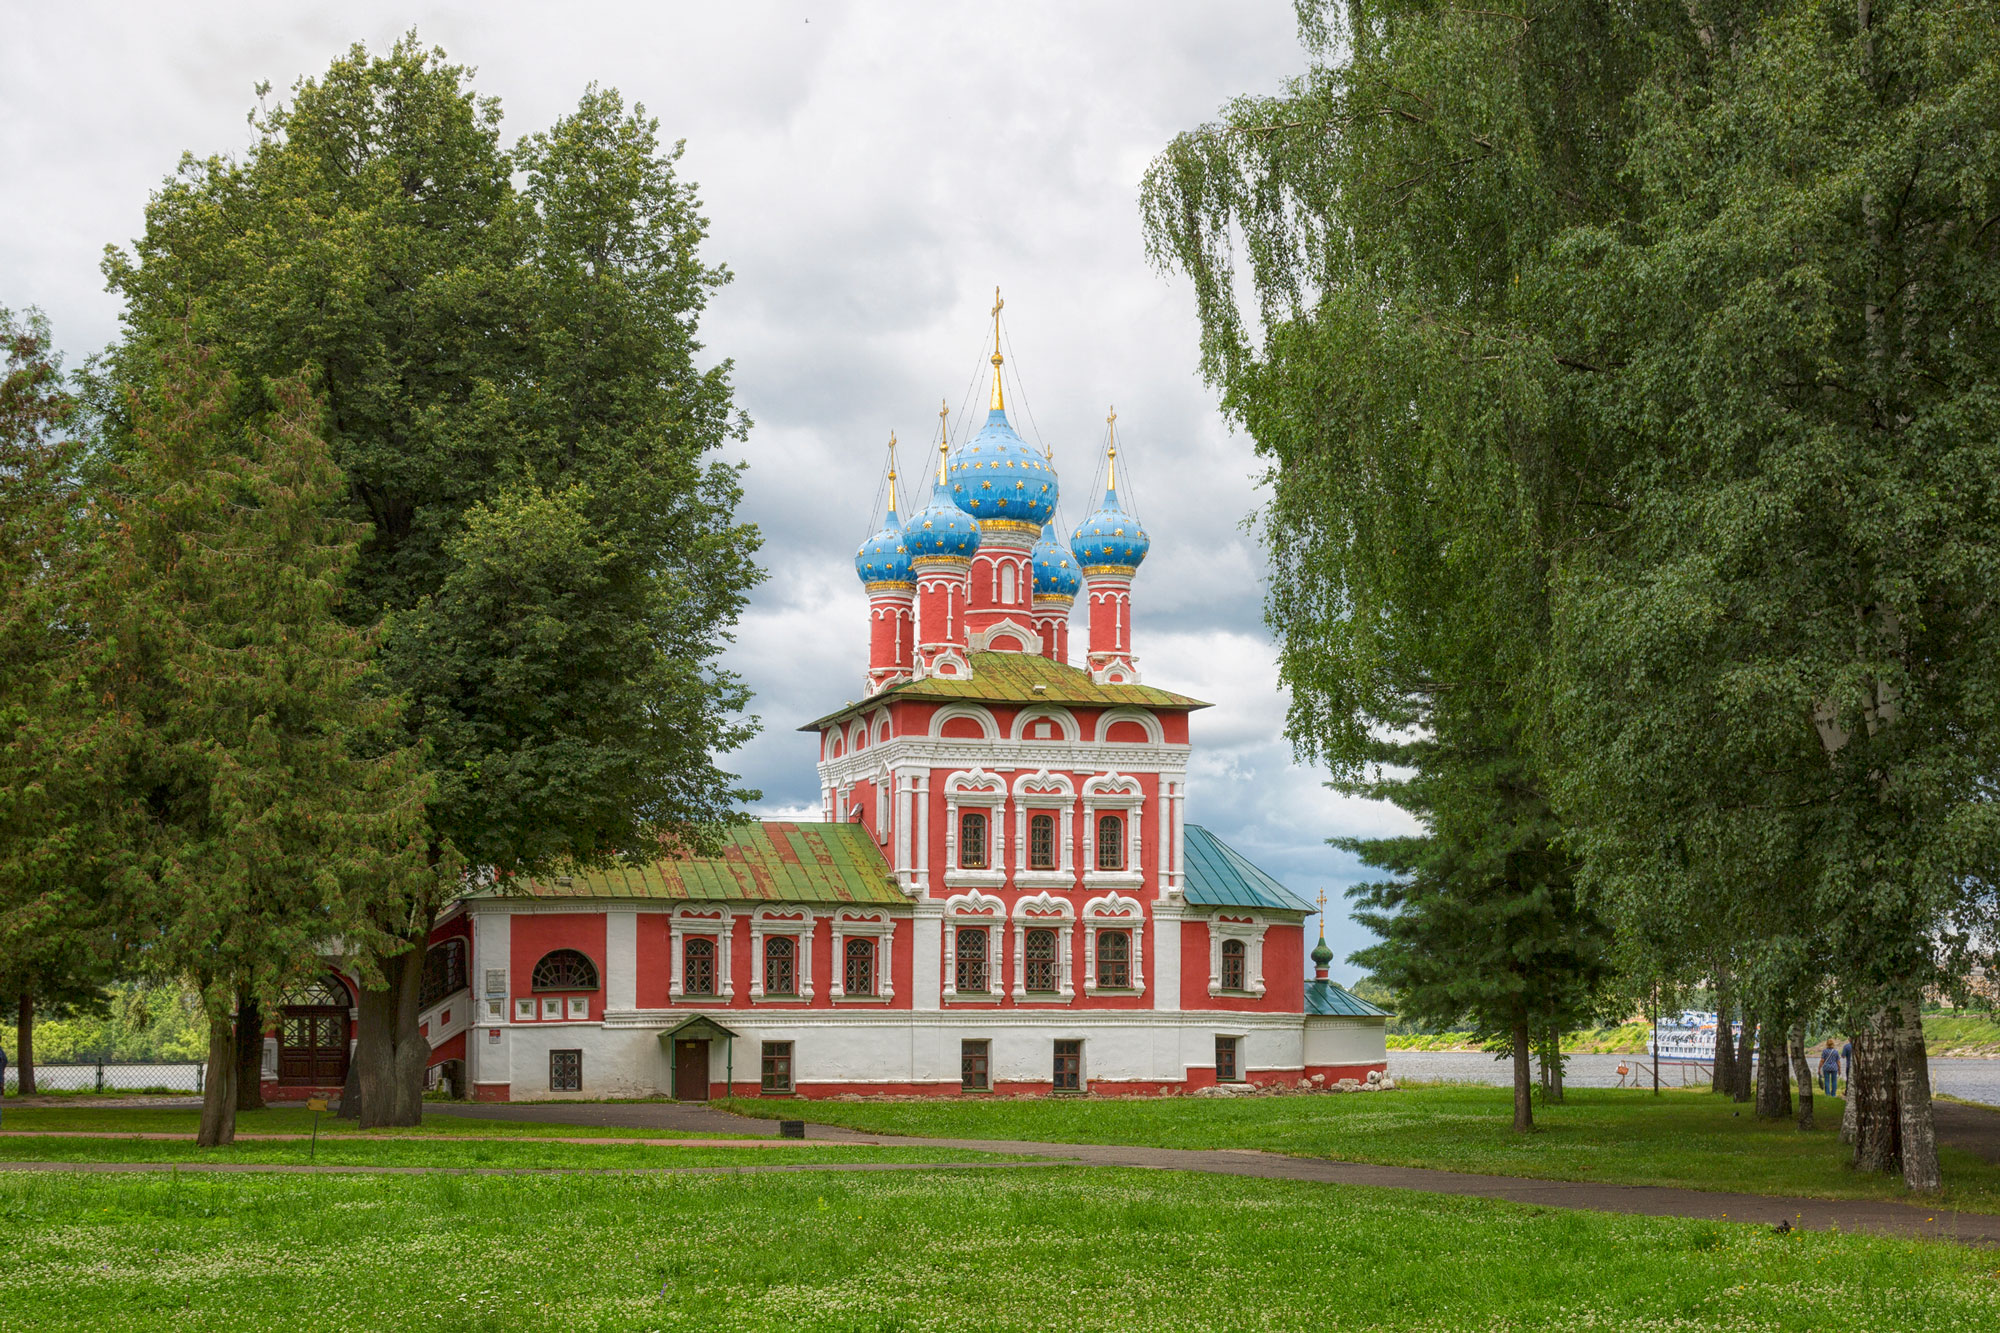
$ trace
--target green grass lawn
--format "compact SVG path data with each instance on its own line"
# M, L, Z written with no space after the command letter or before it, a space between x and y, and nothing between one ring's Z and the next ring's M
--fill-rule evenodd
M1536 1107L1537 1134L1522 1137L1511 1132L1510 1089L1451 1084L1401 1087L1389 1092L1306 1097L1077 1099L944 1099L902 1102L767 1102L748 1098L721 1104L747 1115L806 1119L879 1133L938 1137L1122 1144L1182 1148L1257 1148L1305 1156L1507 1175L1838 1198L1894 1199L1905 1197L1898 1180L1854 1173L1847 1165L1851 1151L1836 1138L1841 1102L1817 1099L1821 1129L1802 1135L1791 1122L1759 1122L1747 1107L1703 1091L1651 1093L1606 1089L1573 1089L1564 1104ZM1942 1205L2000 1213L2000 1167L1949 1147L1940 1153L1948 1187Z
M0 1175L0 1233L8 1236L9 1262L0 1265L0 1329L405 1330L609 1329L794 1330L1290 1329L1363 1326L1411 1329L1616 1329L1985 1330L2000 1324L1996 1255L1947 1244L1801 1233L1779 1238L1762 1226L1608 1216L1376 1190L1153 1172L1050 1168L985 1172L705 1177L401 1177Z
M734 1137L727 1135L683 1135L670 1130L560 1124L547 1122L517 1121L427 1113L420 1127L368 1130L329 1114L318 1115L319 1136L427 1135L445 1137L468 1135L491 1137L516 1135L603 1138ZM0 1130L34 1130L107 1131L125 1133L196 1133L199 1111L168 1108L122 1108L79 1106L16 1108L9 1105L0 1121ZM238 1113L238 1133L311 1133L315 1116L309 1111L287 1108Z
M87 1139L35 1136L0 1138L0 1162L225 1163L250 1164L542 1168L665 1168L809 1163L1007 1161L1005 1156L945 1149L920 1149L814 1144L738 1148L652 1147L603 1140L601 1145L511 1141L485 1142L440 1138L410 1142L348 1136L322 1140L316 1147L304 1142L241 1142L218 1149L202 1149L187 1140Z

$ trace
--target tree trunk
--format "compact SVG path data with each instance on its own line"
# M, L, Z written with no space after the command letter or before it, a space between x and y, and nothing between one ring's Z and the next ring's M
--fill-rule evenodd
M1889 1019L1884 1011L1876 1011L1854 1036L1855 1067L1850 1080L1849 1100L1856 1109L1855 1168L1884 1174L1900 1169L1900 1116L1898 1111L1894 1053L1889 1034Z
M1735 1088L1734 1047L1731 1019L1733 1000L1732 989L1727 973L1718 972L1715 981L1717 1023L1712 1068L1711 1091L1717 1093L1733 1093Z
M238 997L235 1036L237 1059L237 1083L235 1105L237 1111L253 1111L266 1109L262 1089L263 1047L263 1027L260 1007L253 996L240 993Z
M1564 1056L1561 1050L1561 1029L1552 1025L1551 1044L1553 1091L1553 1100L1559 1103L1564 1100Z
M1804 1024L1795 1022L1790 1029L1788 1046L1792 1072L1798 1086L1798 1127L1802 1132L1814 1129L1814 1080L1806 1054Z
M1859 1048L1850 1041L1845 1067L1846 1086L1841 1123L1838 1136L1841 1143L1853 1146L1857 1141L1859 1118L1859 1100L1856 1092L1855 1073L1855 1057L1852 1053Z
M1774 1014L1761 1024L1757 1076L1755 1116L1760 1119L1788 1119L1791 1113L1790 1078L1783 1029Z
M1513 1035L1514 1113L1513 1130L1518 1133L1531 1133L1533 1128L1530 1061L1531 1049L1530 1026L1524 1017L1516 1022Z
M234 1016L225 1014L219 1016L211 1014L209 1018L209 1045L204 1095L196 1146L214 1147L232 1143L235 1135L237 1067Z
M337 1110L337 1119L359 1120L361 1109L359 1043L357 1038L357 1057L350 1060Z
M1941 1188L1941 1172L1938 1159L1925 1040L1922 1027L1920 1003L1914 994L1898 1001L1893 1035L1902 1169L1905 1184L1911 1191L1928 1192Z
M1733 1064L1734 1068L1735 1084L1732 1090L1733 1099L1740 1104L1752 1100L1755 1067L1753 1054L1757 1022L1747 1004L1741 1008L1741 1028L1737 1038Z
M18 1094L24 1096L34 1095L37 1090L33 1037L35 1012L33 992L25 988L18 997L16 1063L18 1071Z
M380 989L361 989L358 1010L359 1029L354 1063L358 1066L359 1122L363 1127L420 1125L424 1082L431 1047L419 1028L421 982L429 930L427 921L406 950L381 962L384 984Z

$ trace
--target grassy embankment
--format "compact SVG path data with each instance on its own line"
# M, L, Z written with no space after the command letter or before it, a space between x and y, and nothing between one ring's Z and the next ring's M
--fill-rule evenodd
M1763 1226L1546 1210L1475 1200L1278 1181L1068 1167L985 1172L687 1177L80 1176L52 1173L0 1175L0 1222L12 1258L0 1268L0 1329L486 1329L1130 1329L1299 1328L1364 1323L1395 1328L1948 1330L2000 1324L1994 1255L1947 1244L1801 1232L1779 1237Z
M1929 1053L1934 1056L1975 1056L2000 1055L2000 1018L1989 1013L1926 1014L1924 1023ZM1562 1046L1566 1053L1642 1054L1649 1049L1650 1029L1640 1022L1613 1027L1583 1030L1565 1035ZM1391 1050L1450 1051L1481 1049L1477 1040L1469 1031L1430 1034L1390 1033L1386 1039Z
M1410 1086L1391 1092L1308 1097L1100 1099L962 1099L896 1102L772 1102L745 1099L724 1104L747 1115L800 1118L878 1133L953 1138L1127 1144L1177 1148L1254 1148L1312 1157L1518 1176L1830 1198L1897 1199L1906 1197L1897 1179L1853 1172L1836 1134L1842 1103L1817 1100L1819 1130L1802 1135L1792 1122L1759 1122L1748 1108L1703 1091L1648 1093L1601 1089L1573 1089L1564 1104L1536 1106L1537 1133L1524 1137L1511 1132L1509 1089L1461 1085ZM1941 1206L2000 1213L2000 1168L1959 1149L1941 1150L1947 1186Z

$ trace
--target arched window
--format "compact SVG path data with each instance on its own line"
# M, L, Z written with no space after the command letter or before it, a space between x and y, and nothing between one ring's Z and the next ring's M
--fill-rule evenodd
M848 996L871 996L876 993L875 978L876 947L873 938L847 938L843 946L843 991Z
M352 1000L344 984L334 976L323 974L314 980L297 985L285 992L281 1000L284 1007L318 1008L328 1007L350 1008Z
M955 934L955 985L959 992L980 993L988 990L988 934L986 926L958 927Z
M688 995L711 996L717 994L716 979L716 946L713 940L705 938L689 938L683 942L683 993Z
M431 947L426 955L419 1002L420 1009L426 1009L468 985L465 940L461 938L450 938Z
M1096 960L1097 986L1101 989L1128 989L1131 984L1131 934L1124 930L1099 930L1096 937Z
M987 865L987 816L984 812L968 811L960 815L959 866L966 869L984 869Z
M1053 814L1040 813L1029 816L1029 867L1035 870L1052 870L1056 868L1056 820Z
M1123 818L1115 813L1100 816L1097 827L1096 868L1100 870L1119 870L1124 868L1124 837Z
M999 600L1002 604L1011 605L1016 599L1016 571L1012 561L1000 563Z
M1246 971L1247 949L1245 942L1237 939L1224 940L1220 946L1221 966L1220 987L1225 990L1240 991L1247 989Z
M763 963L764 973L763 989L767 995L793 995L798 993L797 966L797 941L789 936L770 936L765 938Z
M531 974L531 988L536 991L567 991L596 990L599 986L597 969L590 959L580 952L572 949L558 949L544 956L534 967Z
M1025 990L1034 993L1053 993L1059 990L1056 932L1052 929L1039 928L1026 931L1024 939Z

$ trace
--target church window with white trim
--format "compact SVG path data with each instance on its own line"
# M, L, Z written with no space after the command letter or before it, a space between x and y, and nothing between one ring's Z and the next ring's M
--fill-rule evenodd
M849 938L843 944L843 991L848 996L871 996L875 994L876 944L874 938Z
M797 941L789 936L769 936L764 939L763 960L763 990L766 995L790 996L798 994Z
M1058 948L1057 931L1046 928L1037 928L1025 931L1023 946L1025 960L1024 987L1027 992L1038 994L1053 994L1059 991Z
M716 947L714 941L706 938L690 938L683 942L683 993L692 996L713 996L717 994L716 981Z
M1238 939L1227 939L1221 943L1221 989L1235 991L1247 990L1247 963L1248 947L1245 941Z
M984 993L989 990L988 928L983 926L959 926L955 932L955 987L958 992Z
M1119 814L1100 815L1097 825L1096 868L1100 870L1120 870L1124 868L1124 820Z
M1029 868L1035 870L1054 870L1057 866L1056 816L1051 813L1036 813L1029 817Z
M1096 937L1096 981L1098 989L1131 989L1132 936L1128 930L1098 930Z
M985 869L987 865L987 842L988 818L984 812L968 811L960 815L959 844L959 867L965 869Z

